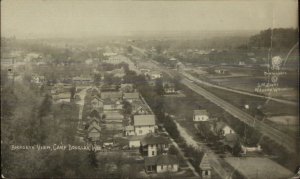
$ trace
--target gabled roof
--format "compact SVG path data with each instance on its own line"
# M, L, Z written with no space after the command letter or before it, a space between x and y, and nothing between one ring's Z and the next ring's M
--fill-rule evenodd
M92 131L90 130L95 129L98 130L100 133L101 129L98 125L95 124L95 123L91 123L93 124L89 126L88 131Z
M109 85L105 84L101 86L100 90L103 92L108 92L117 91L118 86L116 85Z
M151 70L150 75L162 75L162 73L157 71L152 71Z
M209 160L208 155L205 153L200 163L199 168L202 170L210 170L211 168L211 166Z
M223 130L227 125L229 127L227 124L222 121L218 122L217 121L216 128L217 131Z
M225 135L225 138L222 140L220 141L225 145L230 146L232 149L238 141L238 136L236 134L232 133L230 134Z
M93 117L97 117L100 118L100 110L96 108L93 108L90 113L89 116Z
M88 123L90 123L94 121L99 122L100 120L98 118L94 117L88 117Z
M101 98L97 96L93 96L91 101L95 100L100 101L104 102L103 101Z
M174 155L161 155L157 157L157 160L156 164L159 165L163 165L174 164L178 164L178 160L176 156Z
M73 77L72 80L75 81L92 81L92 78L90 77L82 77L76 76L78 77Z
M122 93L120 92L102 92L101 95L101 99L114 98L122 98Z
M208 114L207 110L194 110L194 115L208 115Z
M112 119L110 120L117 119L124 119L124 116L119 112L115 111L111 111L109 112L105 112L105 116L106 116L105 120L109 120Z
M152 166L157 164L157 156L152 156L154 157L145 157L144 159L146 167L147 166Z
M126 126L124 127L125 131L130 131L134 130L134 126L130 125L128 126Z
M131 93L124 93L124 94L123 98L126 99L139 99L139 93L138 92L135 92Z
M150 157L145 157L145 164L146 166L153 165L164 165L177 164L179 163L177 157L175 155L171 155L167 154L169 155L162 155Z
M147 135L143 138L141 142L143 146L144 145L159 144L167 144L169 143L169 139L166 137L161 136L152 134L149 134Z
M129 136L127 137L129 141L141 141L145 136L144 135L138 136L132 135L134 136Z
M135 115L134 118L134 126L148 126L155 125L155 116L153 115Z
M100 89L98 87L94 86L93 85L90 89L91 91L95 90L100 93Z
M92 107L90 111L90 112L95 111L97 111L99 113L102 111L98 108L94 107Z
M175 86L175 84L171 82L163 82L163 87L166 88L174 88Z
M116 104L117 100L116 100L109 98L105 98L107 99L102 100L104 105L111 105Z
M237 142L238 140L238 136L234 133L230 133L232 134L226 134L225 137L225 141L230 142Z
M150 110L148 106L140 100L136 100L131 103L132 107L132 112L135 113L140 110L147 111L145 112L150 113Z
M122 88L127 87L131 87L132 89L133 85L132 83L124 83L126 84L121 84L120 88L121 87Z
M62 93L55 95L53 95L53 99L55 100L64 99L70 99L71 98L71 94L68 92L66 93Z

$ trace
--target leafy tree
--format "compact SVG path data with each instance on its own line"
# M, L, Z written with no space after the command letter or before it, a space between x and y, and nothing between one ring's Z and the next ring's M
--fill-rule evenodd
M70 89L71 97L69 98L74 99L74 97L76 93L76 86L72 86Z
M96 152L94 150L90 150L88 154L88 155L90 166L94 167L92 168L97 168L98 166L98 161L96 157Z
M177 128L177 126L173 120L168 116L167 115L163 121L164 125L164 126L169 134L170 134L173 139L178 139L180 136L179 132Z
M125 114L130 115L132 112L132 106L128 101L124 101L123 106L123 110Z
M157 45L155 48L157 53L160 54L162 51L162 46L161 45Z
M156 82L155 89L156 93L160 96L164 95L164 91L162 79L158 78L160 79L156 79L155 84Z
M50 115L52 103L51 96L48 94L46 94L42 103L39 109L39 113L38 117L44 117L48 115L49 113Z
M178 151L175 147L175 146L172 145L169 149L168 153L172 155L178 155Z
M240 156L241 151L242 151L240 143L237 142L234 146L232 150L232 154L235 156Z
M133 51L133 50L132 46L128 46L127 48L127 52L130 53L134 52Z

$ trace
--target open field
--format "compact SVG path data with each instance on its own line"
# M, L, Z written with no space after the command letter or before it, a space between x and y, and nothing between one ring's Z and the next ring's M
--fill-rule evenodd
M230 74L220 74L216 73L212 74L202 72L209 69L204 67L199 67L188 71L194 76L204 81L217 85L231 89L237 90L254 93L254 91L258 84L268 82L268 78L263 73L268 69L257 67L247 68L243 67L225 66L214 66L213 69L218 69L227 70ZM279 76L278 83L280 88L287 88L287 90L269 94L264 92L263 95L284 99L296 101L298 98L298 72L294 70L287 70L287 75Z
M294 137L294 136L299 134L299 125L290 123L289 125L284 125L284 126L280 123L278 123L278 119L282 116L291 116L295 119L298 114L298 111L297 106L288 105L273 101L268 101L268 103L265 99L239 94L214 88L205 86L203 86L203 87L216 95L221 98L242 109L249 114L254 116L256 114L246 109L245 110L244 105L247 104L253 109L258 107L259 105L261 108L261 112L263 112L266 117L264 121L267 124L273 127ZM274 117L277 116L277 122L275 122L269 119L270 118Z
M297 117L293 116L274 116L269 118L267 118L271 121L279 124L286 125L299 125L299 121Z
M273 116L268 118L264 121L267 123L275 128L276 128L289 134L290 135L297 137L298 136L300 131L299 130L299 119L295 116Z
M272 101L266 102L266 99L239 94L214 88L213 87L201 86L204 88L208 90L216 95L221 98L229 102L238 107L243 107L244 103L250 105L250 107L256 107L260 105L262 106L262 110L267 116L280 115L297 115L298 111L297 110L297 106L293 106L287 105Z
M182 130L186 131L180 134L185 136L184 137L187 143L188 144L194 146L200 146L199 144L204 142L199 139L197 134L198 132L194 126L194 122L192 121L193 111L194 109L198 109L200 106L208 111L210 115L216 117L215 113L222 115L223 111L212 103L208 101L202 97L198 95L198 96L193 93L188 92L190 91L185 91L186 97L184 98L164 98L165 102L165 109L168 114L174 115L174 119L183 127L178 130ZM231 173L232 167L225 162L221 160L220 161L216 155L214 161L219 171L223 174L228 172ZM220 173L215 173L214 176L220 175ZM204 147L205 144L201 144L201 148ZM210 153L209 155L215 155ZM222 116L217 116L220 117Z
M281 166L275 162L267 158L261 158L253 157L241 158L232 157L224 159L237 170L245 176L250 179L285 179L290 177L293 176L293 173L287 169Z

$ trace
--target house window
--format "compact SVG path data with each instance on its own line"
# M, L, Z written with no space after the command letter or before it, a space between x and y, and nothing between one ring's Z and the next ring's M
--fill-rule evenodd
M208 176L209 174L208 170L205 171L205 176Z
M152 150L152 156L156 155L155 154L154 150L153 152Z
M163 165L161 165L161 170L163 170Z

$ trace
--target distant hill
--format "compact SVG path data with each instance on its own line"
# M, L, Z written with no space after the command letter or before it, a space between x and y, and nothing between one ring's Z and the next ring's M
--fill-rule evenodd
M298 29L288 28L277 28L273 29L269 29L262 31L258 34L250 37L249 42L249 47L258 48L270 48L272 45L272 49L288 49L292 48L294 44L298 41L299 35Z

